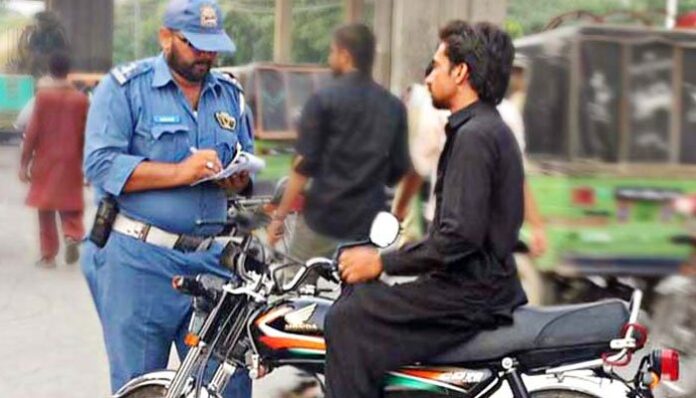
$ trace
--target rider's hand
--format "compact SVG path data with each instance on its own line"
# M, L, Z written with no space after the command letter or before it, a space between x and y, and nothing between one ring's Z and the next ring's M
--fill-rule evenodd
M378 278L383 270L383 266L380 254L377 250L369 246L363 246L343 250L339 258L339 270L344 283L353 284L369 281Z
M281 239L284 233L284 220L281 218L274 218L268 226L266 231L267 233L267 238L268 244L272 247Z
M228 190L233 190L236 192L242 191L249 184L250 178L249 174L246 170L242 172L233 174L231 177L215 182L222 188Z
M178 180L180 181L182 185L189 185L199 180L213 175L219 172L223 168L215 150L197 150L184 160L176 165L176 172Z
M530 245L530 255L533 257L538 257L543 255L546 251L548 247L548 243L544 227L542 226L532 228L531 234Z

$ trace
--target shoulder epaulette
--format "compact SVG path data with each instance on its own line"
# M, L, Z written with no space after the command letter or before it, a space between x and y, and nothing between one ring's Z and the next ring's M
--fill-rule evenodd
M140 61L136 61L122 65L116 67L112 69L110 73L118 83L120 86L125 84L134 77L139 75L151 69L153 64L147 60L142 60Z
M244 90L241 84L237 78L230 72L226 72L216 71L218 72L213 72L220 81L226 82L231 84L238 89L239 93L239 98L240 114L244 113L246 109L246 101L244 95Z
M244 89L239 80L230 72L223 72L217 71L219 72L214 72L218 78L222 81L224 81L233 84L236 88L242 92L244 92Z

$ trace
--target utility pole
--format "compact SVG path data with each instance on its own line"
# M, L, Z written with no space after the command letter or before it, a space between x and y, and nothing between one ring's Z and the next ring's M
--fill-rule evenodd
M133 32L134 38L134 59L140 59L141 55L141 45L140 40L141 36L140 32L141 20L141 13L140 0L134 0L133 4L135 9L133 10L134 14L133 22L134 26Z
M279 63L288 63L291 61L292 47L292 0L276 0L275 9L275 21L274 38L273 61Z
M676 21L676 17L678 10L678 0L667 0L666 7L666 14L665 27L668 29L673 29L675 25Z
M363 14L364 6L364 0L344 0L345 22L348 23L354 23L361 22ZM375 7L376 7L378 2L376 2Z
M106 72L112 67L113 55L113 34L114 0L46 0L46 9L57 14L66 30L71 45L74 68L79 71L92 72Z
M376 81L385 87L389 88L391 77L391 63L392 31L393 0L376 0L374 6L374 27L376 39L376 47L375 62L373 70L373 74Z
M412 83L423 83L425 70L438 44L438 30L447 22L454 19L460 19L474 23L484 21L500 24L505 18L508 0L432 0L426 1L404 0L377 0L375 4L375 25L377 40L377 53L375 73L376 79L395 94L400 94ZM385 11L379 7L388 5L390 9Z

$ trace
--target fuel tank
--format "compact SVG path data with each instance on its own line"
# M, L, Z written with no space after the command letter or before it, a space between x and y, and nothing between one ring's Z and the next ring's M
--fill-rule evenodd
M325 344L323 335L325 318L332 301L327 299L311 296L301 296L296 298L285 300L277 303L261 312L254 321L252 327L252 333L258 349L262 356L270 359L281 360L289 359L302 360L323 360L325 353Z

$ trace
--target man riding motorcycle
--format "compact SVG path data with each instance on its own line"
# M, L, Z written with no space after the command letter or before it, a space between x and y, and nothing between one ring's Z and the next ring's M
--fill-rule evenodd
M520 152L514 137L495 108L506 92L514 53L512 42L506 33L487 23L471 25L463 21L452 21L439 32L440 44L432 60L432 70L426 79L435 107L450 110L452 114L446 127L447 140L439 162L435 188L436 210L433 225L426 238L401 250L380 255L373 247L358 247L344 250L339 259L340 276L348 285L329 312L326 322L327 359L326 372L328 398L371 398L380 396L382 376L389 370L442 353L449 347L472 338L480 331L511 323L513 310L527 301L518 279L513 254L523 216L523 172ZM390 287L375 281L383 271L391 275L419 275L415 282Z

